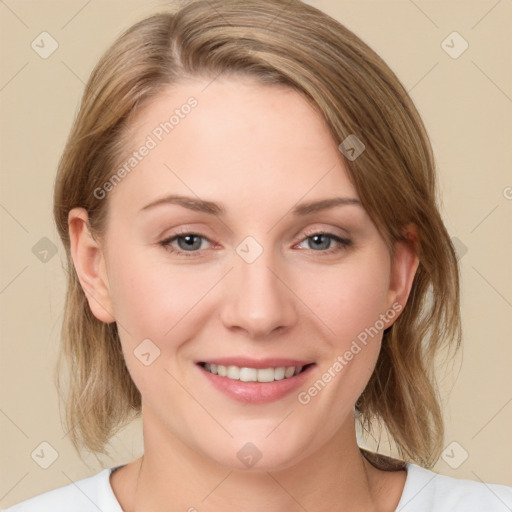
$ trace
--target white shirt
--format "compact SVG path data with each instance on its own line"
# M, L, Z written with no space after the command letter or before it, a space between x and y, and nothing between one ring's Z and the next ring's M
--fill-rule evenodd
M495 484L489 484L473 481L442 476L413 464L406 463L407 477L401 498L395 512L512 512L512 487ZM101 471L92 476L73 483L41 494L3 510L7 512L123 512L110 484L110 474L121 465Z

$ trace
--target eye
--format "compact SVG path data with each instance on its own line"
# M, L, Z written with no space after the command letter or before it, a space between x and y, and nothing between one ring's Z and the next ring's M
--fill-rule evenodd
M318 232L310 233L301 243L307 242L308 248L316 252L320 252L329 254L338 252L352 245L352 241L341 237L332 233L321 231L323 232ZM333 240L335 244L333 247Z
M202 242L205 241L209 241L207 238L197 233L185 232L183 233L175 234L171 237L164 240L158 243L170 252L185 256L186 257L194 256L195 253L204 248ZM177 249L173 244L175 241L177 245Z
M200 251L206 248L202 242L212 243L208 238L198 233L188 232L177 233L158 243L171 253L186 257L192 257L197 256ZM326 254L336 253L341 251L352 245L352 241L341 237L332 233L322 231L318 232L307 233L307 237L300 242L299 247L306 242L308 246L305 248L316 252Z

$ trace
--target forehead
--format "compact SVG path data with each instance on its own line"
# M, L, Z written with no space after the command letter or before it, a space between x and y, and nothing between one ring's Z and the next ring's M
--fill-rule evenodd
M292 205L305 195L309 200L337 193L358 197L348 177L335 141L320 112L298 92L288 87L270 85L236 77L211 80L191 80L174 85L163 91L144 107L131 122L127 155L118 167L129 162L123 181L112 193L112 201L116 201L115 196L123 196L132 206L141 206L165 193L181 193L224 202L251 201L260 207L264 204Z

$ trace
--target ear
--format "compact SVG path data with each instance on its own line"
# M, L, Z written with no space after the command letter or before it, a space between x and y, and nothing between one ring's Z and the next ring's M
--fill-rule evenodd
M405 227L404 239L395 243L394 249L394 253L391 265L390 283L388 293L388 308L392 309L399 313L404 309L408 299L419 263L419 259L417 255L418 240L417 229L412 223ZM397 314L394 319L398 318L399 314ZM394 322L390 322L388 327Z
M108 324L115 321L109 290L105 261L101 247L91 233L87 211L83 208L73 208L68 215L68 225L70 240L70 248L73 261L81 286L85 294L92 312L97 319Z

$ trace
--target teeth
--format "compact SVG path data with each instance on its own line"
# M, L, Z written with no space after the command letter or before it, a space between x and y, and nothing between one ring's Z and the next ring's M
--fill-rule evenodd
M238 376L239 380L246 382L254 382L258 380L258 370L253 368L250 368L244 367L239 369L239 370ZM235 368L234 372L235 376L238 369L235 367L229 367L231 368ZM231 377L231 378L235 378L236 380L236 376L235 377ZM228 372L228 377L230 377L230 376Z
M288 378L294 375L295 373L295 367L287 367L285 371L285 377ZM298 371L297 373L299 373Z
M228 366L227 369L227 377L234 380L239 380L240 376L240 370L238 367L234 366Z
M303 368L302 366L294 367L295 366L259 369L246 367L227 366L205 363L204 368L211 373L234 380L239 380L245 382L272 382L275 380L282 380L299 374Z

